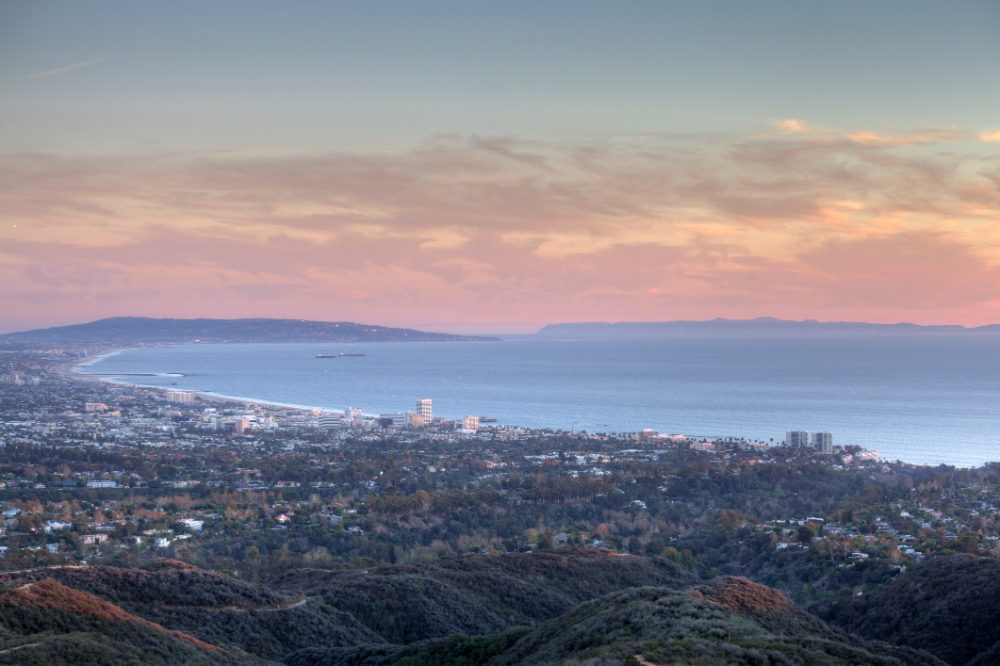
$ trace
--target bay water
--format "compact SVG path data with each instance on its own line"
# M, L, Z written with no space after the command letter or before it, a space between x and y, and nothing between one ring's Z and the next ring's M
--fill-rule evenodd
M122 377L119 382L202 392L248 400L339 411L356 406L368 415L413 410L417 398L432 398L435 415L450 418L489 415L503 425L595 432L634 432L647 427L675 434L733 437L779 443L787 430L831 431L834 443L878 450L883 458L919 464L973 466L1000 459L1000 336L925 335L876 337L748 339L558 340L521 336L499 342L259 344L186 345L125 350L79 368L80 372L98 374L156 373L150 377ZM365 356L316 357L343 353Z

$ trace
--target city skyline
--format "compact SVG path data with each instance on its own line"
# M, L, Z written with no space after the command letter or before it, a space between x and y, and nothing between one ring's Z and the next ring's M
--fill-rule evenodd
M0 6L0 219L0 333L116 317L279 317L348 321L467 333L531 332L551 322L774 318L979 326L1000 322L1000 74L1000 7L987 2L806 5L734 3L421 3L239 3L152 5L41 2Z

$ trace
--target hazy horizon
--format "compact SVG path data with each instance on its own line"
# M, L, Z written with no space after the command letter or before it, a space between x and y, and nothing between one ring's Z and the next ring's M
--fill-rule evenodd
M959 324L945 324L923 325L906 322L863 322L845 321L789 320L763 316L750 319L738 319L716 318L700 320L619 321L615 322L599 321L551 322L533 330L518 331L512 330L504 332L484 330L479 331L459 330L426 330L422 332L435 333L482 335L502 335L520 337L529 337L543 332L548 328L583 326L607 326L610 330L617 326L652 326L666 324L710 324L715 323L738 324L759 324L763 322L785 325L790 324L805 324L830 327L829 331L833 332L835 326L865 326L890 327L895 326L914 327L918 329L941 327L957 327L969 331L990 326L989 324L980 327L966 326ZM0 331L0 335L28 332L75 326L83 326L105 320L102 319L57 326L13 331ZM202 318L214 321L237 321L250 318ZM377 326L384 326L379 322L352 322L352 323ZM150 319L175 319L193 321L196 318L164 318L150 317ZM277 318L259 317L259 319L282 320ZM304 321L308 319L288 319L288 321ZM857 335L848 331L847 335ZM127 316L111 318L130 318Z

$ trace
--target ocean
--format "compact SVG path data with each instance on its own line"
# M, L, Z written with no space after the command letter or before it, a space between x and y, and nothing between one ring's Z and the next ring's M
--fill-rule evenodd
M1000 459L1000 336L923 335L837 338L604 340L594 341L540 339L526 336L494 342L183 345L122 351L79 368L82 373L156 373L155 377L127 377L120 381L180 390L194 390L247 400L340 411L354 406L369 414L412 410L418 398L432 398L435 415L450 418L489 415L503 425L595 432L637 431L649 427L672 435L740 437L778 444L787 430L830 431L835 445L855 445L879 451L882 458L919 464L973 466ZM365 356L316 358L341 353Z

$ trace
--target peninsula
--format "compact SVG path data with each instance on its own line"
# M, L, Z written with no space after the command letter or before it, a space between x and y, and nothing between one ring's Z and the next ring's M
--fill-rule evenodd
M10 344L18 343L68 345L97 343L116 346L131 346L157 344L221 343L302 343L307 342L496 341L500 338L445 334L349 322L332 322L291 319L254 318L250 319L163 319L140 317L116 317L102 319L89 323L12 333L0 335L0 342Z

